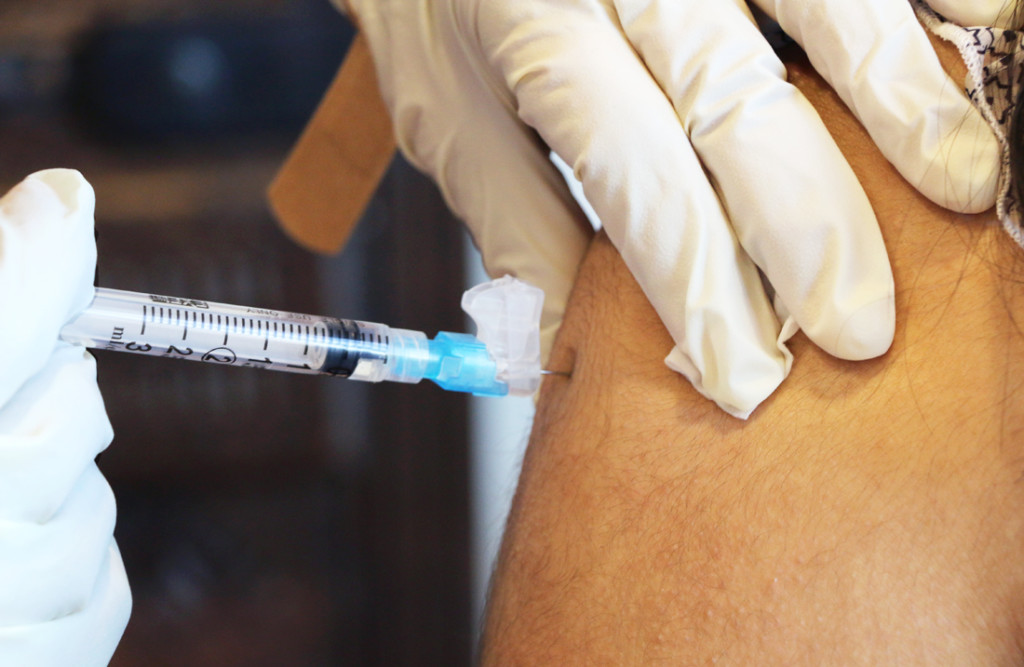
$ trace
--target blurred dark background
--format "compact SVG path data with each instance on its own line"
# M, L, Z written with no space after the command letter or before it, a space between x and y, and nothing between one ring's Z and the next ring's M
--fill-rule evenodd
M376 386L99 353L100 381L117 436L99 462L119 498L118 538L134 593L134 612L113 666L209 665L457 665L470 663L474 639L471 620L466 401L433 387ZM336 258L318 258L294 246L280 233L266 211L264 190L344 56L353 29L325 0L4 0L0 5L0 188L3 192L33 170L58 166L79 168L96 189L100 285L285 310L331 314L427 331L465 329L458 303L463 286L462 235L429 182L397 159L349 246Z

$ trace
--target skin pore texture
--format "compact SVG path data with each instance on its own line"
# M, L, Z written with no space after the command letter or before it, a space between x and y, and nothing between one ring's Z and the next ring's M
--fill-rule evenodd
M673 342L606 237L598 235L584 261L548 368L572 369L572 378L546 378L493 584L482 649L483 664L799 664L1022 664L1024 655L1021 623L1024 563L1024 325L1024 259L989 214L965 217L938 208L920 197L885 161L859 125L804 61L789 62L791 79L814 103L864 185L879 218L896 277L898 329L893 347L882 359L853 363L830 358L798 334L791 344L796 359L789 380L745 422L726 416L662 363Z

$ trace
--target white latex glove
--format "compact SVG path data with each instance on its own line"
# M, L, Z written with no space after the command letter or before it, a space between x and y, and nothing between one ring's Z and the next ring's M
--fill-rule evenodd
M986 26L1002 28L1010 28L1019 27L1019 17L1015 15L1020 11L1024 11L1024 7L1018 7L1018 1L1002 0L930 0L927 4L933 9L951 21L963 26Z
M112 493L93 460L110 443L112 432L96 382L94 359L82 348L57 341L61 326L90 303L96 256L93 228L94 195L90 186L76 170L50 170L33 174L0 199L0 665L52 667L107 665L127 623L131 602L126 575L113 536L115 505Z
M934 202L957 211L976 213L993 207L1000 164L1000 149L993 131L964 95L962 82L952 82L943 69L908 0L752 0L755 4L778 22L784 31L801 45L813 66L829 83L866 128L878 147L909 183ZM941 0L930 3L936 10L969 21L966 25L993 24L1013 11L1000 13L1006 0L975 2Z
M438 182L452 209L468 223L491 275L509 273L545 289L549 300L544 320L549 331L557 324L588 236L581 214L548 159L548 146L572 167L610 237L677 343L665 361L731 414L745 417L778 386L789 370L790 358L781 341L794 331L791 323L781 327L763 290L757 268L763 269L777 292L778 305L822 348L842 358L861 359L883 354L891 342L894 325L892 277L880 234L866 196L813 109L785 79L783 66L759 32L744 2L735 0L349 0L350 12L367 36L403 153Z

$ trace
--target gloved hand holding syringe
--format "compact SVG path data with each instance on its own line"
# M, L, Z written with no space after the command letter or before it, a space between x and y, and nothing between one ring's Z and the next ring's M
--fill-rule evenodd
M61 329L62 340L93 348L280 371L330 375L371 382L390 381L414 383L426 378L449 390L488 396L531 395L540 383L539 321L543 302L543 291L507 276L466 291L462 306L477 323L478 335L444 332L429 340L423 332L394 328L381 324L247 307L190 299L98 288L90 306Z

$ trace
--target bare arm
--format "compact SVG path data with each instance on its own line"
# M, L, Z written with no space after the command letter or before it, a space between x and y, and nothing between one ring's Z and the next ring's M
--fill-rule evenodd
M930 664L1019 662L1024 501L1021 484L1024 399L1017 386L1024 370L1024 338L1009 314L1024 312L1024 287L1005 283L1004 238L976 220L945 214L922 200L895 175L858 128L814 79L796 69L793 77L819 108L873 198L894 264L900 324L894 349L883 359L855 364L834 361L798 337L793 375L746 424L723 415L661 363L672 342L607 240L599 236L581 270L551 366L573 368L572 379L546 382L496 574L484 639L485 664L625 664L726 662L744 664Z

